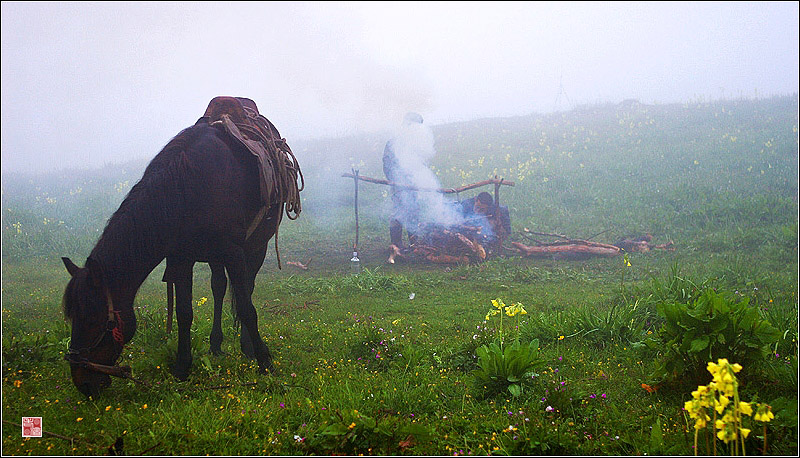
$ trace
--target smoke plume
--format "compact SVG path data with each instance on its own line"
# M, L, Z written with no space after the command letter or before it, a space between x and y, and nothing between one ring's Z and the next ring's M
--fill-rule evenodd
M441 187L439 180L428 165L428 161L435 156L434 139L431 129L420 122L412 120L407 118L397 130L391 141L398 165L401 170L401 175L405 177L405 184L419 188L430 189L437 189ZM409 212L396 215L403 225L412 230L416 222L439 224L445 226L452 226L463 222L463 216L457 211L452 201L448 201L440 192L417 192L415 205L411 202L404 202L403 206Z

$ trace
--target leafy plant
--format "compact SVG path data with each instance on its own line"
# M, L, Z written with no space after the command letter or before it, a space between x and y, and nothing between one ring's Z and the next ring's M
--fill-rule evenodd
M677 302L685 304L689 303L696 299L710 286L711 279L707 279L699 284L692 280L681 274L679 264L673 263L670 268L670 272L667 277L663 282L654 276L651 278L651 286L653 294L658 301L665 302Z
M744 297L736 301L733 295L708 289L694 301L688 304L672 302L664 302L657 304L658 313L665 318L665 322L655 338L647 339L646 344L653 349L660 349L663 353L652 375L653 379L662 380L666 378L693 375L696 379L702 372L706 361L727 355L746 364L760 363L769 351L769 346L775 343L780 337L780 332L760 316L757 309L749 306L749 299Z
M503 339L503 325L502 320L503 314L513 317L518 315L527 313L519 302L507 307L501 299L491 301L494 307L487 315L487 319L494 315L500 314L499 336L498 340L487 345L483 345L477 348L476 353L478 357L478 368L472 372L479 386L488 393L495 394L508 390L515 398L523 392L523 381L531 376L533 369L541 366L545 363L539 356L539 342L536 338L526 345L519 342L519 330L516 339L510 345L505 343Z
M482 346L477 349L478 363L479 367L473 373L479 385L490 392L495 393L507 390L515 397L521 395L523 388L522 381L532 375L532 369L540 366L543 362L539 359L538 340L534 340L525 346L517 340L504 348L494 342L488 346Z
M322 425L316 433L309 438L308 445L313 451L325 454L342 453L355 455L360 454L395 454L422 441L427 441L430 437L430 433L426 427L419 423L409 423L398 417L391 416L377 419L363 414L356 409L343 414L338 412Z

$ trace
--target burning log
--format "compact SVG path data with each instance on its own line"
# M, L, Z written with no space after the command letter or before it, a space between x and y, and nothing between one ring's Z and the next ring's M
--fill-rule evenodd
M436 255L434 254L427 254L426 259L431 262L446 264L469 264L469 258L466 256L454 256L443 254Z
M442 226L433 224L421 225L409 248L404 250L395 245L390 245L390 253L387 263L394 264L398 258L407 258L414 257L424 259L434 263L455 264L467 264L471 262L479 262L485 260L487 256L487 252L483 244L479 241L482 237L481 228L461 225L446 228Z
M475 240L469 238L463 234L459 232L452 232L447 230L443 230L443 234L450 236L454 236L477 255L480 260L486 260L486 252L482 245Z

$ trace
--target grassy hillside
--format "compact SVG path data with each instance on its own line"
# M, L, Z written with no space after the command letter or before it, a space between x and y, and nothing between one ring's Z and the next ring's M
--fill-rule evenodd
M603 242L650 232L658 243L673 241L677 249L578 262L522 258L511 254L476 266L386 265L389 197L384 185L359 184L360 254L367 269L359 276L345 275L354 238L353 181L340 176L356 167L362 175L382 178L381 156L386 138L381 135L301 142L288 139L302 167L307 183L300 219L282 223L278 243L283 261L312 261L308 272L285 266L279 272L272 243L253 296L262 335L276 358L277 375L259 378L253 365L241 356L228 304L223 320L227 357L208 356L211 305L196 306L193 334L194 364L190 381L179 384L168 372L177 344L176 333L165 333L163 263L144 283L135 301L140 330L121 358L150 389L120 379L96 399L84 400L72 385L63 355L70 339L60 311L61 296L68 278L59 257L68 256L82 265L108 219L146 167L144 162L31 176L2 176L2 254L3 418L15 423L23 416L43 416L45 430L65 437L22 440L17 426L3 424L3 454L102 454L121 436L126 454L600 454L693 454L694 422L683 408L692 391L711 380L704 351L742 364L740 398L770 404L776 417L768 426L769 454L797 454L798 100L796 96L757 100L735 100L668 105L623 104L582 107L569 112L481 120L433 126L437 153L430 165L446 188L499 176L515 184L501 189L501 201L511 210L513 240L530 243L522 228ZM501 334L538 345L535 369L519 382L521 393L489 389L477 382L478 348L496 341ZM690 327L677 332L687 345L679 351L667 343L675 334L670 310L707 306L706 299L749 316L698 334ZM497 299L525 304L526 316L486 317ZM195 267L194 300L210 296L208 267ZM761 424L745 440L747 454L764 453ZM709 452L700 436L700 454Z

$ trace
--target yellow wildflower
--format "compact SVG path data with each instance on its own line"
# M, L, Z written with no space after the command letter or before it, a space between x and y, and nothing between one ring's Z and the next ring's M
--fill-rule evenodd
M739 404L739 410L742 414L746 415L751 416L753 412L751 404L746 402L740 401Z
M512 317L516 315L518 311L516 304L507 307L505 311L506 315L510 317Z
M715 408L717 412L721 414L727 406L729 404L730 400L725 395L721 395L717 401L715 403Z
M774 418L774 414L771 411L771 406L763 404L759 404L757 410L757 411L753 417L756 421L766 422L770 422Z

